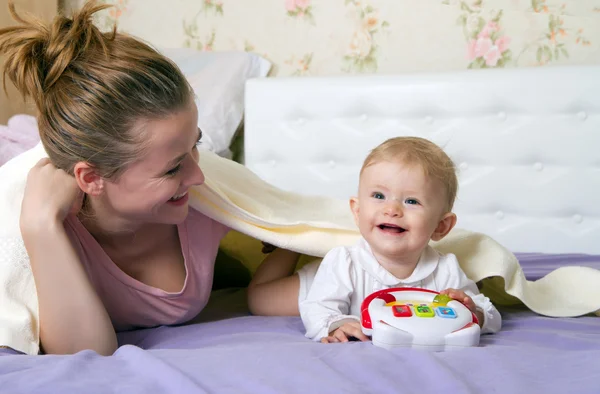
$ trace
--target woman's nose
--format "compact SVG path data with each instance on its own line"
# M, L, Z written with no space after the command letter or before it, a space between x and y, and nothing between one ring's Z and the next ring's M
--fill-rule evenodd
M185 167L187 170L183 182L187 187L200 185L204 183L205 179L204 173L200 168L196 160L190 155L186 160Z

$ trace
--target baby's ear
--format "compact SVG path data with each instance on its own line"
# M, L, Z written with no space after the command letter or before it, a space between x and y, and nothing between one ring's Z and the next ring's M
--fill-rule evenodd
M453 229L457 222L457 218L455 214L450 212L444 215L438 224L431 237L432 241L438 241L442 239Z
M351 197L349 201L351 211L352 211L356 225L358 226L358 222L359 222L358 218L359 212L359 201L357 197Z

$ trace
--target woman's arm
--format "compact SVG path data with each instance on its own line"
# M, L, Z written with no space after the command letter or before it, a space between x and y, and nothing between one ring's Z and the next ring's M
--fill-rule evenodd
M72 354L88 348L102 355L110 355L117 349L116 335L107 312L92 286L82 265L67 235L62 222L57 220L50 220L47 227L24 232L23 238L30 260L39 301L40 329L40 338L43 349L46 353L59 354Z
M66 233L63 222L68 214L78 211L81 207L83 195L76 182L74 177L61 170L57 169L46 158L41 160L29 171L21 210L20 227L25 247L29 256L39 301L40 337L42 348L47 353L70 354L86 349L91 349L103 355L113 354L117 347L116 335L107 312L88 279L87 275Z

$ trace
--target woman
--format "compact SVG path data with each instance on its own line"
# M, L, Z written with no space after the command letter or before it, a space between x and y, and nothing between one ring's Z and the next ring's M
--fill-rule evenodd
M117 348L116 331L133 328L183 323L195 317L207 303L212 283L215 259L220 241L229 229L196 211L188 209L188 189L205 181L197 162L202 133L197 127L197 113L191 88L178 68L169 60L142 42L117 32L102 33L92 23L92 14L107 7L88 2L73 18L57 17L50 27L37 20L24 20L17 15L11 2L9 7L19 26L0 29L0 54L6 55L5 73L25 97L30 97L37 104L40 137L49 158L42 160L29 172L21 212L21 232L30 260L38 295L41 345L46 353L74 353L87 348L108 356ZM267 259L296 259L296 254L278 248Z

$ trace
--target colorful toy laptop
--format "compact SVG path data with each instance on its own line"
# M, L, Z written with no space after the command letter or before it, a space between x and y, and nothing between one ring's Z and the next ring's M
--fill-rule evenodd
M364 334L372 337L372 343L377 346L388 349L400 347L410 347L436 351L440 351L475 346L479 345L480 329L477 318L464 304L447 296L434 291L414 288L391 288L371 293L363 302L361 308L361 318L362 330Z

